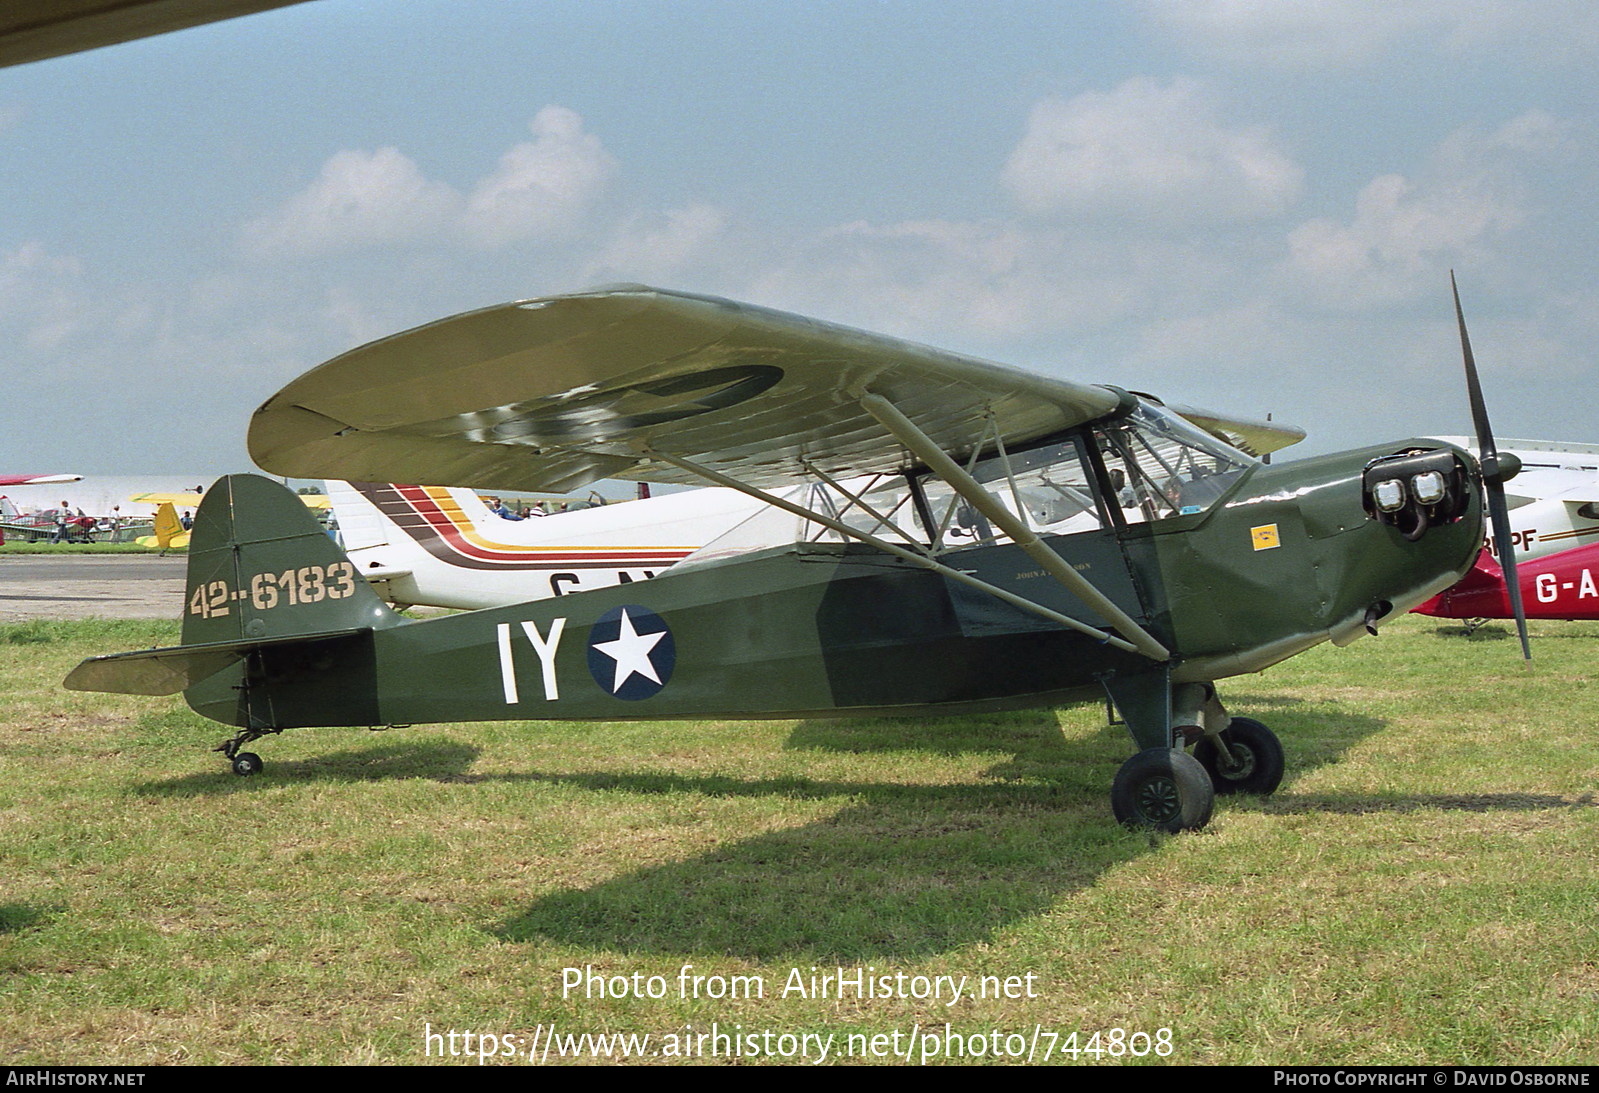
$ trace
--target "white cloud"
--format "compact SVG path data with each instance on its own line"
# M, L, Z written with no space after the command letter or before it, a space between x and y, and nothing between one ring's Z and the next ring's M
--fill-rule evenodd
M1206 282L1205 257L1162 240L1093 239L1068 230L1013 223L924 220L882 225L859 222L838 226L772 255L748 281L748 295L765 303L920 340L940 340L991 345L1072 331L1085 337L1145 311L1171 281Z
M1496 242L1528 219L1522 176L1534 158L1556 154L1566 145L1565 127L1541 111L1521 115L1486 135L1464 128L1444 139L1417 180L1391 173L1372 180L1357 195L1353 217L1347 223L1324 217L1307 221L1290 232L1288 267L1324 302L1360 307L1395 302L1437 290L1448 267L1483 260Z
M691 269L715 268L727 264L733 245L729 240L727 216L721 209L705 204L696 204L680 209L672 209L658 216L635 216L626 221L585 266L581 279L584 284L616 280L654 282L680 275Z
M413 160L391 146L372 152L350 150L338 152L324 164L316 180L274 213L246 226L246 236L254 248L269 253L318 254L424 237L441 232L460 206L460 196L448 185L428 180Z
M615 163L597 138L585 132L579 114L553 105L538 112L531 124L534 140L516 145L502 155L495 169L464 194L445 182L428 179L418 164L396 148L340 151L325 162L315 181L275 211L246 225L244 235L249 249L262 254L321 255L388 244L429 240L460 246L491 248L529 239L546 240L570 236L614 173Z
M1168 223L1227 221L1279 215L1297 200L1304 180L1301 168L1277 146L1264 126L1231 126L1222 121L1215 99L1197 82L1180 78L1167 85L1142 77L1129 80L1110 92L1089 92L1068 100L1046 99L1033 107L1025 133L1003 169L1002 182L1020 206L1029 213L1130 213Z
M61 347L88 324L94 324L97 309L91 307L83 289L81 264L76 258L51 254L38 242L27 242L13 250L0 251L0 331L10 327L9 337L34 350L52 351Z
M552 105L541 110L530 123L535 140L516 145L502 156L495 171L475 186L462 213L462 229L474 240L485 245L499 245L517 240L565 235L575 229L587 210L615 172L616 164L598 138L584 131L582 118L572 110Z

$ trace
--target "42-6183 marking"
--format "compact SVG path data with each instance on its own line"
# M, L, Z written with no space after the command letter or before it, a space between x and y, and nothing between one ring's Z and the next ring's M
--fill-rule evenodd
M226 580L216 580L196 586L189 601L187 613L204 618L222 617L231 613L231 603L248 599L254 608L263 611L286 605L320 602L325 599L341 599L355 593L357 575L353 563L342 561L325 566L309 566L286 570L280 573L258 573L250 577L247 588L233 589Z

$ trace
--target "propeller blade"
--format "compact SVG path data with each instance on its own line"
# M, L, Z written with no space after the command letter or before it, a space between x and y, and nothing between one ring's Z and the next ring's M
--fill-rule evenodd
M1503 483L1519 469L1519 461L1507 460L1502 463L1495 444L1464 317L1454 273L1450 275L1465 368L1469 401L1479 449L1485 496L1490 515L1497 552L1525 661L1531 661L1530 646Z

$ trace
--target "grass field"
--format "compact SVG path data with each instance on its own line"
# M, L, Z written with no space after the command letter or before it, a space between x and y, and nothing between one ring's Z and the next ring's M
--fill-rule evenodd
M175 626L153 622L33 623L0 628L0 1063L104 1064L191 1062L419 1063L469 1045L460 1032L493 1033L495 1050L549 1048L550 1035L647 1033L652 1060L715 1029L741 1038L698 1047L783 1056L801 1034L834 1037L828 1062L890 1049L1009 1056L1024 1047L1059 1062L1162 1062L1223 1064L1590 1063L1599 1058L1599 767L1591 682L1599 625L1535 623L1536 670L1525 672L1503 627L1466 637L1455 627L1410 617L1344 651L1323 647L1264 674L1223 683L1229 708L1272 724L1286 744L1290 773L1274 798L1223 798L1208 830L1172 838L1127 831L1111 822L1107 787L1131 745L1094 707L959 719L738 723L438 725L387 731L305 730L261 741L266 773L240 780L208 748L229 734L174 701L62 692L58 681L82 655L175 641ZM866 967L868 977L966 977L962 999L785 997L784 984ZM682 998L684 964L707 991L762 985L765 997ZM563 970L587 968L612 979L601 998L563 989ZM984 975L991 985L1023 997L972 998Z
M187 554L187 547L159 550L133 543L113 543L107 542L54 544L49 542L26 542L14 537L0 545L0 557L11 555L72 555L95 554L123 554L140 555Z

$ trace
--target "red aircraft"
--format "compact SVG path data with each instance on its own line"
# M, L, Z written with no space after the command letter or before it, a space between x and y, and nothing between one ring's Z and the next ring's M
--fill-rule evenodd
M51 475L0 475L0 486L10 486L33 485L61 483L67 483L79 481L84 476L65 474L55 474Z
M1592 543L1517 563L1518 580L1526 618L1566 620L1599 620L1599 543ZM1470 572L1458 583L1415 609L1416 613L1463 620L1510 618L1515 616L1501 566L1485 548Z

